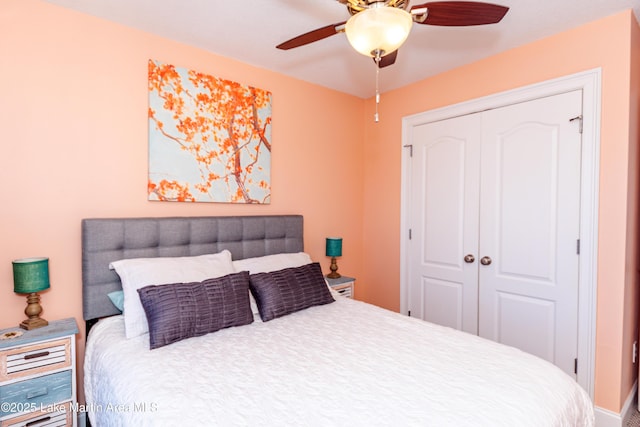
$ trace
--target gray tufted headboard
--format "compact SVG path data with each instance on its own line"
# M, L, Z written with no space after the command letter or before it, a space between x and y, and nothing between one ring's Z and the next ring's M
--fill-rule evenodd
M150 257L192 256L218 252L225 249L231 251L233 260L279 253L303 252L303 217L299 215L276 215L268 216L187 217L82 219L82 270L83 292L83 317L87 321L120 313L106 296L110 292L122 289L121 282L116 272L109 269L109 263L120 259Z

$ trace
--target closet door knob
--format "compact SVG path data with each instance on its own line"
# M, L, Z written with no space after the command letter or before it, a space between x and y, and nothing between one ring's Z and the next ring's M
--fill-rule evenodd
M492 263L492 259L490 257L486 256L483 256L480 261L482 265L484 265L486 266L491 264Z
M464 261L467 263L473 263L475 261L475 257L471 254L467 254L464 258Z

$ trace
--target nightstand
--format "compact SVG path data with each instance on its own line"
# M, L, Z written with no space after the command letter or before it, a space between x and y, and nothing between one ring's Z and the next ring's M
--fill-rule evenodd
M355 278L343 276L336 279L332 279L325 276L326 280L332 288L343 296L350 298L354 298L355 282Z
M74 318L52 321L46 326L31 330L22 330L18 326L0 331L0 427L45 426L77 426L74 410L77 406L76 399L76 379L75 336L79 331ZM10 338L12 332L15 336Z

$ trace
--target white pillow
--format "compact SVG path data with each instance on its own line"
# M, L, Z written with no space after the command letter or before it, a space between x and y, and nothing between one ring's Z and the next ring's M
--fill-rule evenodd
M237 260L232 262L236 272L247 271L251 274L276 271L292 267L299 267L313 262L310 256L306 253L302 252L296 253L284 253L264 256Z
M313 262L310 256L306 253L302 252L296 253L284 253L244 259L232 261L236 272L247 271L251 274L271 272L293 267L299 267ZM257 304L252 294L250 292L250 303L252 312L253 312L255 321L261 321Z
M192 282L198 282L211 278L221 277L235 272L230 253L227 249L219 253L188 257L140 258L126 259L112 262L109 267L116 270L121 280L124 293L124 316L126 337L131 338L148 333L148 322L136 289L149 285L170 284Z
M300 252L298 253L285 253L245 259L233 261L236 272L247 271L251 274L276 271L286 268L294 267L298 267L314 262L308 253ZM332 288L325 277L326 284L333 296L341 296L341 294ZM250 295L250 298L254 314L259 314L253 295Z

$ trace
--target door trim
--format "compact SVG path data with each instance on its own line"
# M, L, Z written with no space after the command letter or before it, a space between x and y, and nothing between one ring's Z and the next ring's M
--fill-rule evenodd
M408 307L408 274L409 262L408 255L411 182L410 151L406 146L411 145L412 128L428 123L469 114L575 90L583 90L583 118L580 219L580 242L578 316L578 363L577 381L594 399L597 276L598 219L601 97L601 68L591 70L523 87L404 117L402 121L401 167L400 280L400 313L407 314Z

